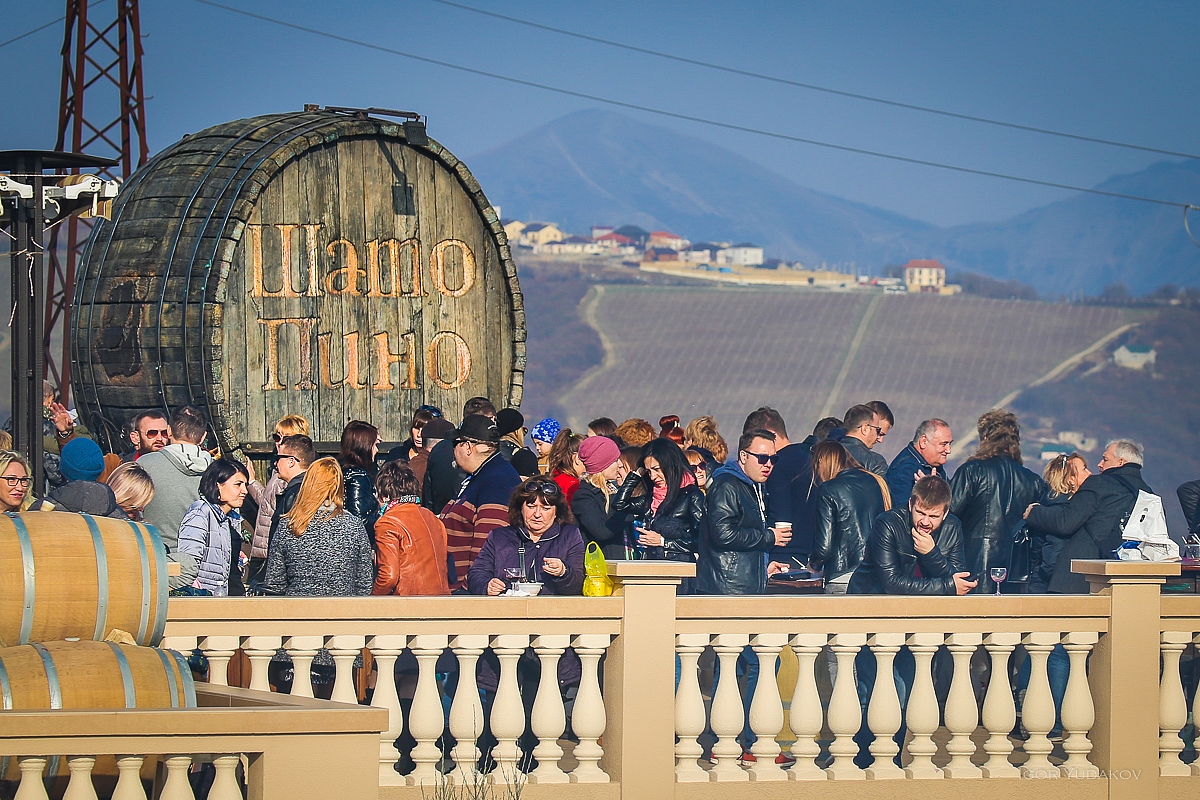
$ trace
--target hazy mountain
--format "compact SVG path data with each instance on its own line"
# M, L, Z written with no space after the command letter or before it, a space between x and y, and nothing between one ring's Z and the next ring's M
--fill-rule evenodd
M725 148L683 134L606 111L591 110L565 116L468 161L493 202L501 205L505 217L556 222L571 232L586 233L592 224L636 224L648 229L665 228L693 239L752 241L767 248L768 255L808 263L855 261L862 267L879 267L917 257L936 257L950 267L1021 280L1050 295L1075 292L1098 293L1106 284L1122 280L1134 293L1143 293L1163 284L1200 285L1200 250L1187 238L1178 208L1083 194L997 222L938 228L900 215L805 188ZM1200 201L1200 162L1162 162L1135 174L1115 176L1098 187L1109 191L1174 200Z
M555 222L572 232L586 234L593 224L635 224L650 230L665 228L694 240L751 241L766 248L770 256L814 262L825 260L859 260L873 254L880 244L931 226L890 213L856 204L803 187L727 149L676 132L606 111L580 111L554 121L467 162L492 201L502 206L504 217Z

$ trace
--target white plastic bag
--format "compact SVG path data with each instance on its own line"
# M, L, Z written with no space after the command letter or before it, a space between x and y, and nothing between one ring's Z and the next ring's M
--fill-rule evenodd
M1178 545L1170 538L1161 498L1154 494L1139 490L1134 507L1122 530L1122 536L1125 541L1139 542L1136 550L1141 560L1152 561L1178 560L1180 556ZM1133 548L1123 548L1118 556L1124 559L1133 558Z

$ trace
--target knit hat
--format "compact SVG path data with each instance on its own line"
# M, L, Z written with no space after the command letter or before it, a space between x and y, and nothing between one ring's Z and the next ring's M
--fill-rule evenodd
M552 418L545 418L535 426L531 432L531 437L544 442L553 442L561 430L561 426L559 422Z
M61 461L60 468L63 475L70 481L83 480L96 481L104 470L103 454L100 448L93 440L81 436L66 443L61 450Z
M525 478L538 474L539 470L537 456L531 451L522 447L516 451L513 455L510 463L520 477Z
M506 408L499 411L496 415L496 424L499 434L502 436L512 433L521 429L524 424L524 417L518 410L511 408Z
M589 474L598 474L602 472L614 463L620 458L620 450L614 441L604 436L589 437L580 445L579 456Z

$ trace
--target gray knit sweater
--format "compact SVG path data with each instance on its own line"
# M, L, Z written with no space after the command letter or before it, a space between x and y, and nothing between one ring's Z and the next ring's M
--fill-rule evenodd
M270 593L291 596L370 596L373 585L373 566L372 549L362 520L346 513L335 515L319 512L299 538L290 531L288 518L282 517L280 527L270 542L267 565L266 588Z

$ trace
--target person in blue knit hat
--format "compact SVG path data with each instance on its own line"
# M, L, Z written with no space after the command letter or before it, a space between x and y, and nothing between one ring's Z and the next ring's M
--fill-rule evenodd
M121 510L110 487L97 481L104 468L103 454L99 446L91 439L79 437L71 440L62 446L60 467L61 473L68 482L53 490L45 499L36 503L30 510L53 510L127 519L127 515Z
M538 468L540 473L546 473L549 468L548 459L552 443L561 430L561 425L557 420L548 417L540 421L532 430L530 434L534 444L534 449L538 458Z

